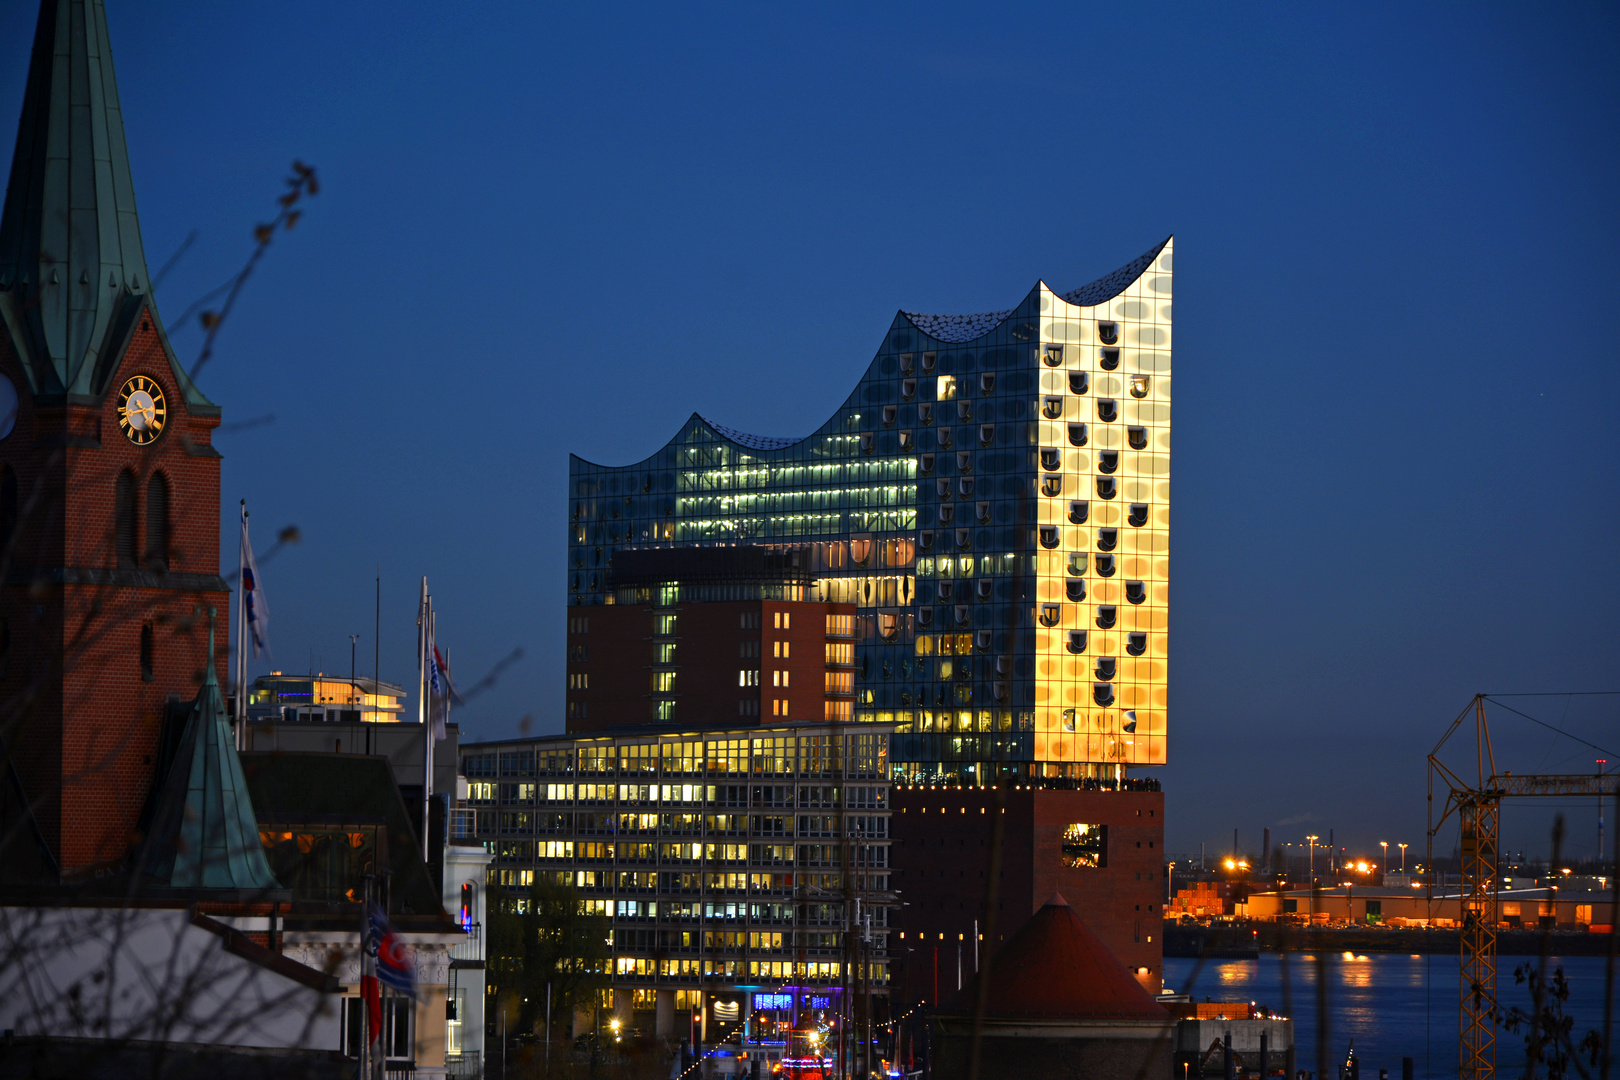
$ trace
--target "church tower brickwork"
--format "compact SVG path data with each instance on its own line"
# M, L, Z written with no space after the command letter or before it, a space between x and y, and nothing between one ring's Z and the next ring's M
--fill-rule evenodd
M43 0L0 227L0 747L14 793L8 814L32 815L28 830L47 849L63 881L120 865L137 839L160 756L160 742L168 703L192 701L205 670L210 606L228 626L229 585L219 576L220 456L210 443L221 411L192 384L170 345L155 305L141 240L101 0ZM213 658L222 683L229 645L222 634Z

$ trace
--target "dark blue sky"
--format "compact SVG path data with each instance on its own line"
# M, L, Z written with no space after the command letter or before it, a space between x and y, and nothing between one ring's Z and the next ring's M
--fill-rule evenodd
M1474 691L1620 689L1616 318L1620 25L1612 5L863 7L798 10L327 3L108 3L146 247L155 271L194 229L199 237L158 294L169 320L237 269L294 156L318 166L324 191L255 277L202 384L234 424L273 413L274 422L223 431L225 517L247 496L261 547L287 522L305 538L265 567L277 667L347 671L350 632L371 668L374 565L384 569L383 677L409 680L415 579L428 574L463 683L518 646L526 656L460 718L478 738L561 728L566 454L613 464L641 459L695 410L742 430L796 436L825 420L868 364L895 309L975 312L1014 305L1038 278L1067 289L1114 269L1173 231L1178 246L1168 847L1174 852L1259 834L1423 841L1423 754ZM33 5L0 7L0 119L20 109ZM1524 710L1616 747L1620 699L1534 699ZM1538 734L1499 749L1514 771L1587 769L1594 754ZM1510 810L1503 826L1509 846L1543 846L1544 814ZM1571 841L1591 850L1594 812L1582 808ZM171 327L183 356L196 355L196 328Z

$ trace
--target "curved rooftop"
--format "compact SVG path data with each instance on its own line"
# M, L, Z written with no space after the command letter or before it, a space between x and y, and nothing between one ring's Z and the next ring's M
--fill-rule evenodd
M778 450L802 441L802 437L784 437L756 435L742 432L716 423L708 418L698 415L698 419L711 428L719 435L748 449L764 451Z
M1015 308L976 314L930 314L901 311L919 330L944 343L959 344L982 336L1014 313ZM1094 281L1059 296L1067 303L1078 306L1095 306L1115 297L1149 267L1169 241L1168 237L1137 259Z

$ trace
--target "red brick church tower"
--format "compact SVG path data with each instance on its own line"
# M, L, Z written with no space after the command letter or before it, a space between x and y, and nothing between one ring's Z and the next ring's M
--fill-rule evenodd
M205 670L210 606L228 626L229 585L219 576L220 456L209 442L221 411L193 385L170 345L154 302L139 227L102 0L42 0L0 228L0 757L0 826L12 847L26 835L44 876L70 881L117 868L136 839L152 784L167 703L192 700ZM223 683L229 645L221 633L214 661Z

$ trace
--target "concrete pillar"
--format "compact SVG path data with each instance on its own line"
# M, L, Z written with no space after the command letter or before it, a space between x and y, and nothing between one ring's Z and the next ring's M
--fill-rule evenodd
M674 990L660 989L656 991L655 1035L660 1038L670 1038L675 1036L674 1001Z

